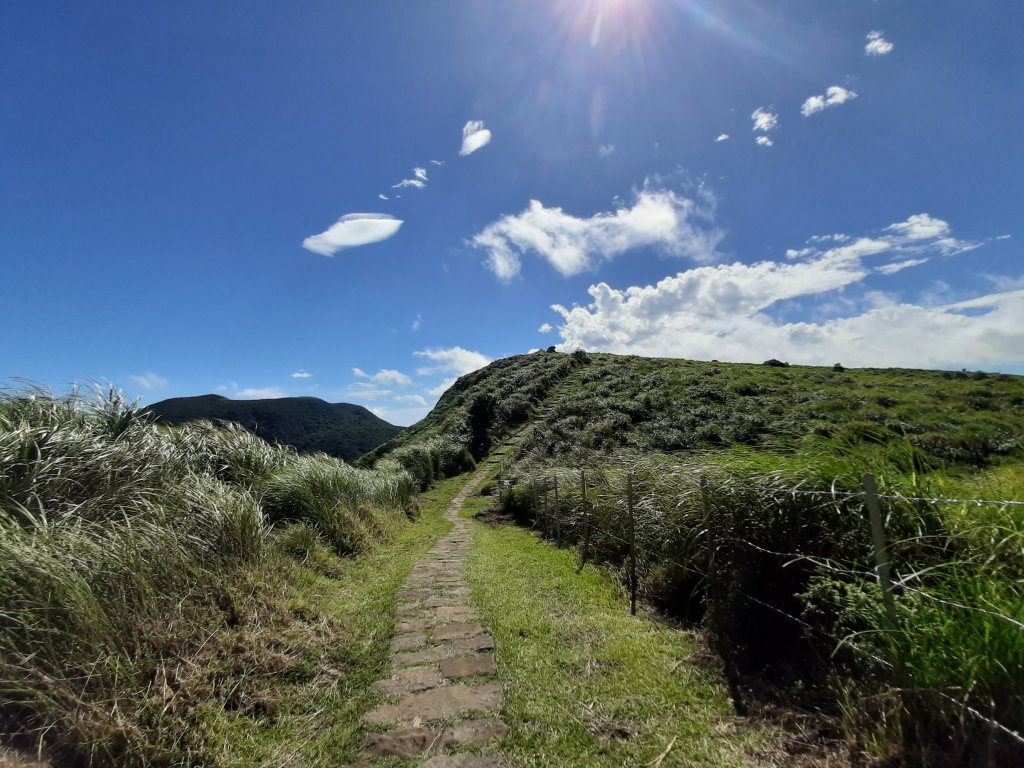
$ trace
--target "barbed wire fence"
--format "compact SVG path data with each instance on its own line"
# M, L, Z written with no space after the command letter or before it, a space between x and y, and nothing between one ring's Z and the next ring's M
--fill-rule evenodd
M990 606L970 605L930 591L920 584L928 574L951 564L939 563L894 576L892 549L943 550L942 537L927 532L893 539L887 527L887 510L899 505L1019 508L1024 502L1016 499L951 498L879 493L873 475L865 474L860 490L845 490L833 487L828 490L774 486L765 490L772 498L811 499L840 509L842 514L859 514L870 534L872 565L808 551L775 549L739 535L730 507L713 503L709 478L702 476L690 494L700 498L695 506L689 496L676 503L697 507L700 514L682 522L673 520L653 494L636 495L636 471L630 467L614 477L601 470L579 468L518 478L500 477L499 492L506 500L515 488L525 487L534 527L559 546L575 544L580 554L579 572L589 563L612 562L621 567L633 615L637 610L640 572L652 564L672 567L692 578L695 589L701 593L716 649L722 658L730 695L739 715L747 712L738 665L723 628L728 624L732 601L737 600L770 612L838 650L845 649L890 672L897 684L890 693L926 693L943 699L1016 746L1024 749L1024 735L1019 728L998 721L991 713L995 704L972 702L970 685L942 689L916 685L904 669L903 654L914 628L897 608L897 595L911 595L948 610L976 614L1024 632L1024 616L1010 616ZM797 564L847 580L868 583L881 594L885 656L850 636L839 637L827 628L740 588L729 572L737 559L751 554L778 559L781 570ZM669 555L668 541L681 542L684 558Z

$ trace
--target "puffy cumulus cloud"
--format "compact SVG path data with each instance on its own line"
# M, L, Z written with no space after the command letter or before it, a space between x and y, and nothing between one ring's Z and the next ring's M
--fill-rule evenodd
M755 142L760 146L770 147L774 144L773 140L769 137L765 135L755 137Z
M358 378L366 379L376 385L393 385L404 386L412 383L411 377L399 371L391 369L382 369L374 374L369 374L358 368L353 368L353 375Z
M951 230L949 225L946 221L932 217L926 213L910 215L906 221L892 224L885 230L910 240L922 240L934 238L945 238L949 235Z
M421 181L426 182L428 178L426 169L422 167L415 167L413 170L413 174L415 178Z
M291 374L291 377L297 379L306 379L312 377L312 374L304 370L299 370Z
M715 140L717 142L721 142L726 141L730 139L730 135L726 133L720 133Z
M808 98L803 104L801 110L801 114L806 117L822 111L828 108L840 105L857 97L856 92L844 88L840 86L831 86L826 89L825 95L815 95Z
M302 243L302 248L329 257L342 250L382 241L391 237L397 233L404 222L387 214L375 213L351 213L343 216L325 232L305 238Z
M756 132L767 132L772 130L778 126L778 114L763 108L759 107L750 115L753 122L753 130Z
M251 388L244 388L236 392L236 396L242 399L280 399L288 396L284 390L278 387L253 387Z
M704 261L712 260L715 249L724 235L709 224L713 213L713 200L706 195L701 202L681 196L669 190L645 189L638 194L634 206L596 214L584 219L566 213L559 207L547 208L540 201L532 200L526 210L517 215L508 215L491 224L471 239L470 244L487 252L487 265L500 280L509 280L521 271L521 255L532 252L547 260L562 276L571 276L595 267L597 262L611 259L625 252L644 247L655 247L669 254Z
M998 293L963 302L928 305L904 303L878 291L864 291L859 301L849 297L869 274L888 274L926 262L927 256L960 253L978 244L953 240L947 227L915 227L913 218L884 230L882 236L860 238L784 262L737 263L695 268L661 280L658 284L617 289L603 282L589 288L591 303L585 307L552 306L564 321L559 329L565 350L577 348L643 355L752 362L774 357L805 364L826 364L840 360L846 365L943 367L1019 365L1024 341L1024 289ZM823 310L811 312L819 321L790 322L772 315L781 303L798 298ZM872 267L867 259L888 258L881 267ZM905 258L908 253L927 254L915 259Z
M492 137L491 131L485 128L483 121L469 121L463 126L462 137L462 142L459 154L462 156L467 156L478 150L490 142Z
M132 383L140 389L146 392L163 389L167 387L169 383L167 379L155 373L149 372L143 374L133 375L129 375L128 378Z
M415 351L413 355L430 361L433 365L421 367L417 371L417 375L426 376L441 373L453 373L459 376L478 370L490 363L491 359L478 352L465 349L459 346L447 348L429 349Z
M868 43L865 46L865 54L872 56L880 56L890 53L893 49L895 45L883 38L883 33L879 31L870 31L867 36Z
M555 328L549 323L545 322L538 328L538 332L544 334L550 333Z

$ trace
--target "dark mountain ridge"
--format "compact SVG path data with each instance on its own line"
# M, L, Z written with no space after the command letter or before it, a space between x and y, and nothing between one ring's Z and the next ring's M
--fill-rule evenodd
M403 429L386 422L364 407L346 403L329 403L314 397L298 397L256 400L233 400L220 395L210 394L200 396L172 398L151 405L146 410L163 423L178 424L189 421L202 420L234 422L271 443L289 445L301 452L321 452L347 460L353 459L391 439Z

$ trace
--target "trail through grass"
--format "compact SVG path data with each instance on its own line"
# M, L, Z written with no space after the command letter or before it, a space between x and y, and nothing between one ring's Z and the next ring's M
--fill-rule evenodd
M314 616L342 629L327 646L311 646L309 651L327 654L338 675L335 684L282 686L274 717L251 718L242 713L224 710L211 701L197 713L207 733L212 752L221 754L218 766L335 766L359 759L359 717L381 700L370 688L371 683L385 675L395 620L395 593L417 560L452 526L443 519L443 512L467 480L468 475L445 480L421 496L422 513L417 523L403 527L392 538L361 557L344 559L331 555L327 574L303 567L284 589L280 584L274 589L296 616Z
M595 767L600 766L749 766L762 739L733 716L714 661L697 637L645 615L630 617L626 597L604 573L588 567L578 574L574 555L539 541L537 536L518 527L478 525L467 563L467 578L474 598L495 638L499 673L506 690L505 721L513 728L500 747L513 766ZM463 514L472 515L486 508L491 500L475 496L466 503Z

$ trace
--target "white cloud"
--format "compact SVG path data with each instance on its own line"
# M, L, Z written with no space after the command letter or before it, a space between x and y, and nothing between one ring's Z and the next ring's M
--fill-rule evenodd
M394 393L391 389L383 388L372 382L356 382L347 386L344 394L346 398L354 400L377 400L389 397Z
M613 144L608 144L606 145L602 145L598 147L597 153L600 158L605 158L613 154L616 148Z
M277 399L287 397L287 393L278 387L266 387L264 388L244 388L237 392L236 396L242 399Z
M392 188L395 189L411 188L422 189L426 186L424 181L418 179L404 179L393 185Z
M542 334L546 334L551 332L553 330L553 326L549 323L545 322L538 328L538 332Z
M759 107L750 115L753 121L753 130L756 132L767 132L773 130L778 124L778 114Z
M422 167L415 167L413 170L413 174L415 178L424 182L428 181L427 173L426 169Z
M717 142L721 142L726 141L730 139L730 135L726 133L722 133L718 135L718 137L714 140Z
M169 383L167 379L157 374L150 372L139 375L129 375L127 378L142 390L148 392L165 388Z
M892 43L884 39L882 31L870 31L867 36L868 43L865 46L866 55L879 56L887 54L893 50L894 46Z
M547 208L540 201L532 200L526 210L517 215L509 215L489 225L470 240L471 244L488 252L487 265L500 280L509 280L520 272L522 254L533 252L545 259L563 276L571 276L595 267L598 261L611 259L627 251L644 247L656 247L672 255L688 257L700 261L709 261L724 234L706 224L713 210L713 200L707 195L701 202L681 196L669 190L645 189L638 194L634 207L599 213L585 219L577 218L557 207Z
M755 138L756 143L761 146L771 147L774 143L770 137L762 135Z
M421 395L415 394L410 395L397 395L392 398L393 402L402 403L409 403L422 406L427 406L427 402Z
M439 397L452 386L454 385L458 377L451 377L446 379L436 386L427 391L428 394L434 397Z
M416 351L413 355L432 361L435 365L418 369L416 374L426 376L439 373L454 373L460 376L477 370L490 363L491 359L480 353L456 346L449 348L429 349Z
M418 313L414 319L411 324L411 330L415 332L419 331L422 325L422 316Z
M446 163L445 162L440 160L435 160L433 159L429 161L430 164L438 166L442 166Z
M886 275L894 274L905 269L920 265L926 263L929 259L909 259L901 261L895 262L877 267L876 272Z
M906 221L892 224L885 231L893 232L900 236L913 240L936 238L944 238L951 232L949 224L943 220L934 218L926 213L910 215Z
M359 368L353 368L353 375L359 378L364 378L375 384L383 385L390 384L401 386L412 384L412 379L407 375L396 370L390 369L382 369L374 374L368 374Z
M894 272L925 262L928 256L961 253L978 244L955 240L936 220L922 214L886 228L881 237L863 237L786 262L739 263L700 267L668 277L653 285L616 289L602 282L589 288L592 301L587 307L553 307L562 317L562 350L582 348L620 353L755 362L774 357L797 363L828 364L839 360L848 365L947 367L1020 365L1024 338L1024 290L988 295L971 301L930 306L901 303L877 291L864 291L859 300L850 299L869 274ZM797 298L844 314L810 322L788 322L770 313L783 302ZM889 258L891 263L874 269L864 259ZM904 258L909 252L921 255L917 260Z
M801 110L801 114L806 117L828 108L840 105L857 97L857 93L839 86L831 86L826 89L825 95L815 95L808 98L803 104Z
M471 154L486 145L491 141L492 135L490 131L484 127L483 121L468 121L465 125L462 132L463 136L460 152L460 156L466 156Z
M345 249L382 241L395 235L404 222L387 214L373 213L354 213L343 216L325 232L306 238L302 243L302 247L312 252L331 257L337 252Z
M387 420L388 414L389 413L388 409L381 407L371 407L367 409L381 419Z
M306 379L312 377L312 374L304 370L300 370L291 374L291 377L297 379Z

